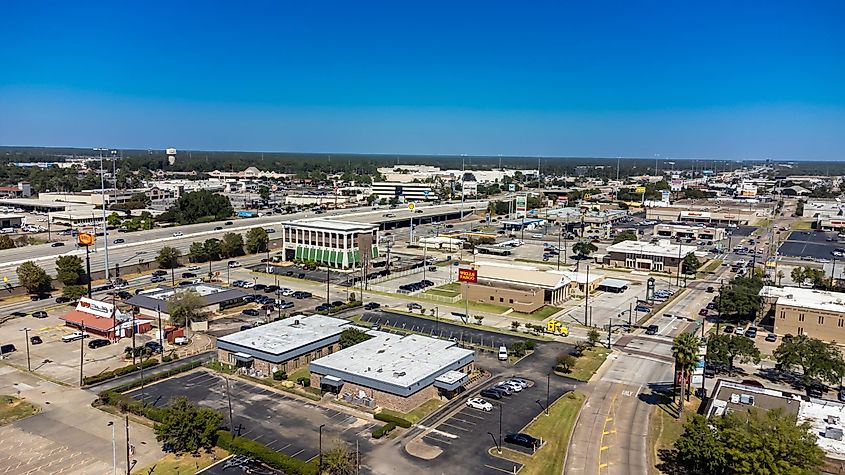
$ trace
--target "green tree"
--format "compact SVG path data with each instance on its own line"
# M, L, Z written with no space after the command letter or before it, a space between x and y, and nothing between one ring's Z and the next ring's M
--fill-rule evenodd
M62 295L74 301L78 300L83 296L87 295L87 287L84 285L67 285L62 288Z
M735 358L740 358L741 363L753 362L756 364L760 362L761 354L759 349L752 340L742 335L730 334L718 334L710 337L707 341L707 357L708 361L726 364L731 372L733 370Z
M259 192L260 199L265 202L269 201L271 196L270 189L270 188L265 185L260 185L258 190Z
M14 241L7 235L0 235L0 250L11 249L16 247Z
M249 230L246 234L246 248L248 253L253 254L267 251L269 243L269 237L265 229L258 227Z
M587 336L587 342L588 342L590 346L595 346L600 339L600 335L597 329L593 328L592 328L588 331Z
M173 247L166 246L161 248L156 258L156 260L161 268L170 269L177 267L179 264L179 258L182 256L181 251Z
M719 301L720 311L723 317L730 320L737 321L748 319L759 309L761 301L759 296L759 292L763 285L763 281L760 277L756 275L752 277L735 277L722 291L722 296Z
M239 234L230 232L223 235L221 246L221 254L226 257L235 257L244 255L244 244L243 237Z
M698 360L698 350L700 339L692 333L683 333L674 338L672 349L672 353L676 363L676 367L680 370L681 376L680 393L678 415L678 419L682 415L684 403L684 397L689 374L690 374L693 366Z
M208 260L208 256L207 252L203 242L194 242L189 246L188 258L190 262L197 263L205 262Z
M790 274L791 279L800 287L806 279L805 268L801 267L794 267Z
M51 287L51 279L46 271L31 261L26 261L17 268L16 272L21 285L26 288L28 292L33 293L48 291Z
M342 349L350 347L354 345L370 339L372 337L366 333L356 328L345 328L341 333L339 341L339 344Z
M615 244L625 241L636 241L638 240L636 232L632 230L624 230L616 235L612 243Z
M522 324L518 321L513 320L511 324L511 327L513 331L517 331L519 327Z
M213 238L211 238L206 240L203 244L204 249L207 260L220 260L223 255L223 248L220 240Z
M588 241L579 241L573 245L572 250L580 257L584 257L599 249L594 244Z
M58 257L55 262L55 265L57 273L57 279L67 286L80 283L82 277L85 273L82 260L79 256L67 255Z
M576 359L574 356L564 353L562 353L557 357L555 369L564 373L569 373L576 363Z
M682 269L683 273L688 274L695 273L700 266L700 262L693 252L685 256L682 262Z
M744 412L730 412L723 416L716 416L709 420L700 415L694 415L684 426L684 432L674 444L676 469L669 473L688 473L754 475L758 474L783 475L807 475L819 473L824 461L824 451L816 444L817 438L808 422L797 423L796 417L786 414L780 408L767 411L757 408L751 408Z
M199 310L205 306L205 301L201 295L192 289L184 291L178 291L168 299L167 308L171 323L180 326L185 326L189 321L201 319L202 315Z
M163 412L161 422L154 425L156 440L177 453L194 452L213 447L216 440L216 433L223 419L223 415L214 410L198 407L190 403L186 397L182 396L172 401Z
M835 342L828 343L805 335L798 335L790 341L782 341L773 354L778 364L785 370L790 370L797 367L801 369L804 383L808 384L818 380L838 385L845 373L845 361Z
M159 216L159 220L166 222L176 222L180 224L187 224L217 220L221 220L230 217L234 212L228 197L206 190L200 190L182 195L166 212Z
M122 219L118 213L114 212L112 212L112 213L108 215L106 220L109 227L117 227L121 225L122 221Z

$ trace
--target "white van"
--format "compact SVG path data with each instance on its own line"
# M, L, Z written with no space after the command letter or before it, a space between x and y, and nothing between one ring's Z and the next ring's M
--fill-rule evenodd
M506 361L508 358L508 351L506 347L504 346L500 346L498 352L498 359L502 361Z

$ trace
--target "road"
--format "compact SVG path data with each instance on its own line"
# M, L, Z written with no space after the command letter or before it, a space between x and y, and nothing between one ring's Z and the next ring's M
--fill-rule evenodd
M243 219L231 219L232 225L227 225L222 221L126 233L109 232L109 268L114 269L115 264L125 265L150 262L154 260L160 247L173 246L186 254L192 242L213 237L221 237L223 233L230 232L246 233L249 229L257 227L273 227L278 231L280 222L306 218L331 218L381 224L387 222L403 225L411 220L434 219L459 212L462 207L468 215L472 205L477 210L486 209L487 201L474 201L463 204L421 205L412 211L405 208L392 210L383 206L375 210L369 207L350 210L332 210L319 215L308 212ZM55 274L55 259L61 255L77 255L84 258L85 251L70 245L55 248L48 244L44 244L0 251L0 278L8 278L8 284L17 285L16 269L22 262L35 261L50 274ZM104 266L104 254L100 238L91 258L92 271L102 270ZM112 243L115 238L125 239L126 243L118 244ZM388 211L396 216L389 218L384 216ZM173 237L175 231L181 232L183 236ZM270 234L271 239L281 234ZM214 230L219 227L223 230Z

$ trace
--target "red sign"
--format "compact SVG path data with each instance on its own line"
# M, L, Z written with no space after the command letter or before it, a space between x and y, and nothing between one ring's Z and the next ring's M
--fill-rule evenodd
M458 269L458 280L462 282L477 283L477 270L473 269Z

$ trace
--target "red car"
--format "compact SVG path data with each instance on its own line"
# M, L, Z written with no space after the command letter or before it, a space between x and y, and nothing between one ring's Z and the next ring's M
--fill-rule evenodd
M707 316L708 314L708 310L705 308L704 308L700 310L699 313L700 316Z

